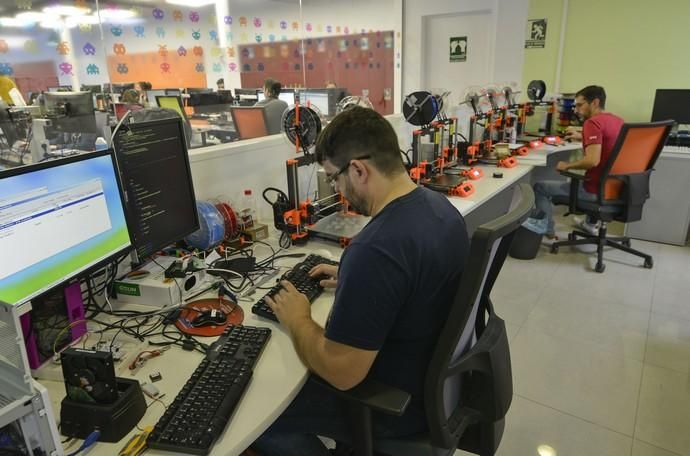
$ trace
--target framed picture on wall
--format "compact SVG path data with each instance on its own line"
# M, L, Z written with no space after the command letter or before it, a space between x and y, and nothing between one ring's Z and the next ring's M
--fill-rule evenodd
M468 41L467 36L462 36L458 37L450 37L450 45L449 50L450 62L465 62L467 58L467 47Z

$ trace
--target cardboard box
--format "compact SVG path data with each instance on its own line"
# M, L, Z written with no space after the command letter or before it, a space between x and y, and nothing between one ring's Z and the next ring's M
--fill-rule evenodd
M242 231L242 234L253 241L262 241L268 238L269 233L267 224L257 223L252 226Z

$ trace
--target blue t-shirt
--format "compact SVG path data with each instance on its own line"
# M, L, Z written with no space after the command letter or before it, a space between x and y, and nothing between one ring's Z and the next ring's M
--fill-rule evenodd
M412 394L412 402L406 414L424 418L423 397L425 373L441 329L446 320L469 250L469 242L464 220L444 195L420 187L386 205L352 241L344 252L340 263L335 300L325 333L328 339L362 349L379 351L367 377L399 388Z

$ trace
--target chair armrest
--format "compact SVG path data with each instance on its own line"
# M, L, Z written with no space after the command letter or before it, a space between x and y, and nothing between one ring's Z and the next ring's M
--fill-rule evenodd
M565 216L575 213L577 213L578 193L578 188L581 181L587 180L585 174L566 170L562 170L558 172L563 176L571 178L570 183L568 211Z
M585 174L566 170L562 170L558 172L563 176L578 180L587 180Z
M391 415L402 416L411 401L411 395L403 390L390 386L374 380L366 379L355 387L345 391L340 390L334 387L320 377L312 375L309 379L328 389L337 396L345 401L357 403L376 411L382 412Z

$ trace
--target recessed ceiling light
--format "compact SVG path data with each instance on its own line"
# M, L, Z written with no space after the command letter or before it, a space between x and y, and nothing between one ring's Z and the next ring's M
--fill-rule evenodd
M136 16L136 14L133 10L125 9L113 9L107 8L109 9L104 9L99 12L101 18L105 20L110 20L127 19Z
M217 0L166 0L166 3L174 5L184 6L191 7L198 7L210 5L215 4Z
M70 16L78 16L88 14L91 10L87 8L81 8L72 6L62 5L56 5L43 8L43 12L51 15Z
M46 19L49 15L39 12L29 11L27 12L23 12L16 15L16 18L20 20L34 23L39 22Z
M99 23L98 17L94 15L86 15L82 16L70 16L65 19L66 24L68 28L72 28L75 26L86 24L94 25Z
M4 27L24 27L32 24L36 21L29 21L25 19L21 19L14 17L0 17L0 25Z
M49 18L39 23L40 27L50 29L56 29L61 28L65 26L65 22L60 18Z

